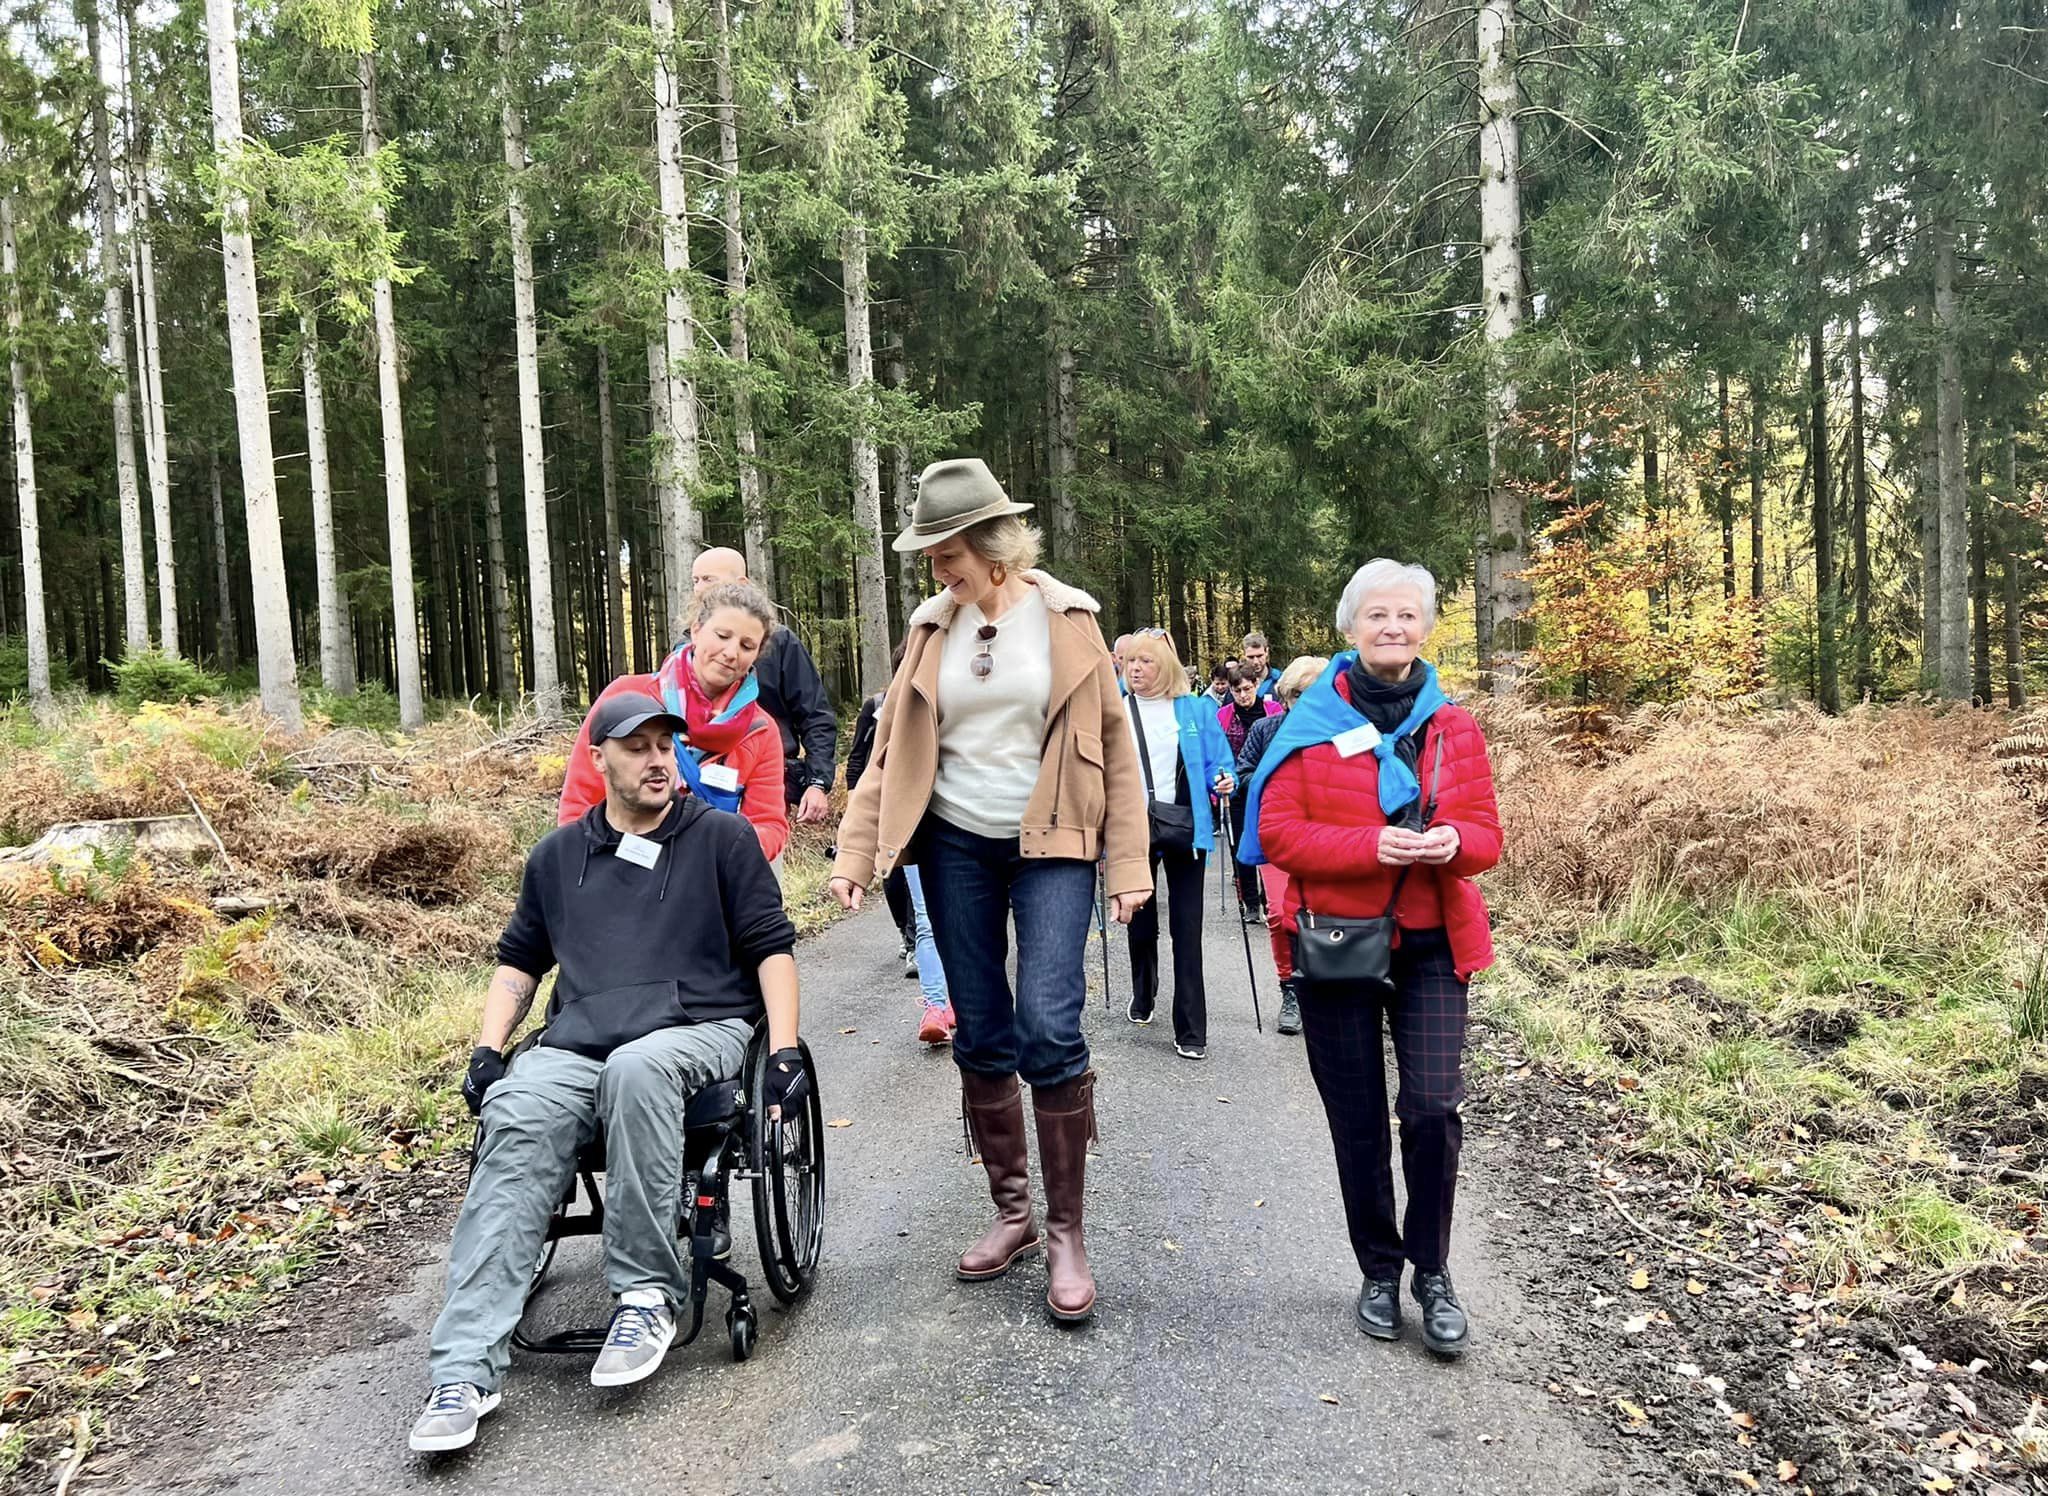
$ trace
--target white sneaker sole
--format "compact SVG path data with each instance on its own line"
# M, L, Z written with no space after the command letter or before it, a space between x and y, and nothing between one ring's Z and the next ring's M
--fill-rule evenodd
M468 1429L459 1433L436 1436L424 1436L416 1432L409 1437L409 1446L414 1452L431 1453L448 1452L467 1447L475 1441L478 1424L473 1422ZM501 1405L502 1393L493 1392L485 1396L479 1406L477 1414L478 1421Z
M623 1371L601 1371L594 1366L590 1374L590 1383L593 1387L606 1388L633 1385L650 1377L659 1369L674 1338L674 1329L673 1325L662 1339L655 1355L641 1367Z

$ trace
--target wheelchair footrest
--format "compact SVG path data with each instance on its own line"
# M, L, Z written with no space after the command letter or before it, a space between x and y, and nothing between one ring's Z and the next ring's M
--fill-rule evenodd
M602 1350L608 1338L608 1327L592 1327L566 1330L535 1339L515 1331L512 1342L516 1348L529 1353L554 1354L594 1354Z

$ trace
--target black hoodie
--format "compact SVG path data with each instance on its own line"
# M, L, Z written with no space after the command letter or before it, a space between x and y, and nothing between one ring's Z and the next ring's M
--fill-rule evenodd
M498 945L499 961L536 978L560 966L541 1043L601 1059L619 1046L661 1028L728 1018L758 1019L764 1012L757 969L768 957L793 951L796 932L785 911L779 886L749 824L738 815L712 809L696 797L683 797L646 839L661 847L656 864L648 869L615 855L622 835L609 824L602 803L542 839L528 856L516 907Z

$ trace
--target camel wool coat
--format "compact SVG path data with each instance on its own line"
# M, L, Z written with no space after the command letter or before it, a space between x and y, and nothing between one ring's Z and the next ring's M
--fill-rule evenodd
M1100 605L1091 596L1038 570L1027 570L1020 576L1039 591L1048 613L1052 681L1037 780L1022 819L1019 850L1025 858L1105 860L1109 895L1150 893L1149 825L1140 765L1122 720L1120 696L1112 662L1097 620ZM923 603L912 616L904 658L883 699L868 771L852 790L840 828L833 874L865 889L877 874L893 872L927 812L938 758L938 678L945 637L958 609L953 597L943 593Z

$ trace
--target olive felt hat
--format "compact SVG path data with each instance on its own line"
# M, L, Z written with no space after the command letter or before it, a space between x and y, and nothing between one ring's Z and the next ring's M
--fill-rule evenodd
M939 543L976 524L1002 516L1027 512L1035 506L1012 501L983 460L972 457L951 459L931 464L920 474L911 523L893 542L893 549L900 552L919 550Z

